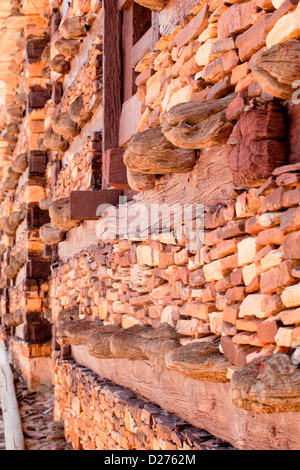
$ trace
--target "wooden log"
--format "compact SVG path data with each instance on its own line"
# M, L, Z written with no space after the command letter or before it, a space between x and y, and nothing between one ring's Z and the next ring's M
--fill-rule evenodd
M293 84L300 76L300 64L299 60L300 48L300 42L296 40L291 40L279 43L268 49L263 49L262 53L256 54L250 62L251 72L257 82L265 92L282 99L289 100L295 91Z
M74 137L78 135L80 131L78 126L77 123L72 120L67 110L66 112L59 114L55 119L53 123L53 128L54 132L66 138L66 139Z
M42 242L48 245L55 245L59 243L63 240L64 234L65 232L59 229L54 229L51 223L47 223L40 227L39 232L39 236Z
M70 116L71 119L81 127L82 127L91 119L92 115L92 114L87 108L85 104L83 99L83 95L81 94L71 103L68 112Z
M97 328L97 330L92 332L89 336L87 342L87 347L90 354L95 357L102 358L110 358L115 357L111 350L110 342L112 335L118 332L118 328L113 325L106 325L101 327Z
M12 169L12 167L9 167L7 171L7 174L8 178L14 181L18 181L21 175L17 172Z
M77 39L86 36L88 30L87 21L85 17L74 16L67 19L62 22L60 29L62 36L66 39Z
M63 308L58 314L56 320L56 324L63 324L67 321L78 321L79 319L79 305L74 305L72 306Z
M213 382L220 382L224 383L228 381L227 374L230 364L228 360L219 352L218 345L212 342L203 342L199 343L195 342L172 350L166 354L166 366L169 370L180 373L194 380L199 380Z
M8 235L13 235L20 224L24 219L26 216L27 211L25 210L21 210L19 211L13 212L6 220L4 229L5 233L10 234Z
M80 47L80 41L76 39L68 39L62 38L57 40L54 44L54 46L57 52L63 56L73 58L77 53Z
M41 56L41 60L44 62L45 66L46 64L47 66L50 61L51 57L51 46L49 45L44 48L44 49Z
M255 359L250 363L237 370L234 374L231 381L231 395L233 404L235 407L244 409L253 413L272 413L293 412L300 411L300 373L298 365L293 364L290 356L280 353Z
M10 262L7 266L4 271L4 273L7 279L13 279L16 277L22 266L14 257L11 257Z
M3 315L3 317L4 325L8 328L16 327L24 322L23 319L23 313L21 309L17 310L13 313L11 314L7 314Z
M16 143L18 139L16 135L8 132L5 132L2 137L2 141L3 140L6 142L14 144Z
M11 167L14 171L19 173L22 174L26 169L28 165L28 158L27 153L24 153L17 155L15 159L12 162Z
M41 76L42 78L51 79L51 71L50 67L45 67L41 72Z
M49 215L51 219L51 223L54 229L57 229L65 232L78 225L77 221L71 219L71 210L70 197L59 199L54 201L49 208Z
M15 122L10 122L6 127L7 132L13 134L17 135L18 134L20 129L19 125Z
M170 0L133 0L137 3L143 6L143 7L151 9L152 11L159 12L165 8L169 1Z
M70 195L70 216L73 221L90 220L98 220L107 206L117 206L122 195L122 190L106 189L102 189L95 191L72 191Z
M138 133L132 139L124 154L124 164L132 171L139 172L145 174L150 174L183 173L191 171L196 162L196 152L193 150L176 148L165 136L162 131L161 126Z
M6 179L2 181L2 190L5 192L10 190L14 190L17 186L18 182L15 180L11 180L10 178L6 178Z
M176 330L166 323L163 323L161 326L155 329L151 329L145 333L141 332L141 349L149 359L154 365L158 365L162 367L166 367L166 354L175 349L180 347L180 340L181 335L176 332Z
M82 320L77 321L67 321L58 325L56 335L57 342L61 345L65 346L72 345L86 345L88 341L89 335L99 330L103 326L103 322L98 321Z
M0 346L0 394L4 424L5 444L6 450L19 450L23 451L25 449L23 432L22 431L22 425L18 407L18 404L15 392L13 374L10 367L8 358L3 343Z
M44 139L44 145L47 149L59 152L64 152L68 149L69 145L67 141L62 136L55 133L52 127L51 127L46 131Z
M64 55L60 54L57 54L49 63L49 68L54 72L64 75L69 73L70 71L70 63L66 60Z
M132 190L137 191L146 191L151 190L155 188L155 185L156 175L145 174L138 172L131 171L128 167L127 169L127 180L129 185Z
M130 360L139 360L148 359L148 357L143 351L141 347L141 334L149 331L149 327L144 327L140 325L135 325L126 329L122 329L121 331L116 333L111 337L110 344L111 351L114 357L121 358L126 358Z
M202 149L221 144L226 142L231 132L233 125L226 117L226 111L229 104L234 98L233 94L227 97L220 99L202 100L191 102L181 103L173 107L165 114L162 126L162 131L167 139L176 146L187 149Z
M49 210L49 208L52 204L53 203L53 199L51 198L46 198L39 202L39 205L40 209L45 210Z

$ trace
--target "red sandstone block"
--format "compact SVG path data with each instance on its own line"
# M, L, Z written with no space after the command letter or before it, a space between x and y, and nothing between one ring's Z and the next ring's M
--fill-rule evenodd
M238 36L236 40L236 45L239 50L239 56L241 61L244 62L249 59L260 49L266 45L266 39L267 35L274 25L278 19L279 19L291 10L295 9L298 3L298 0L285 0L281 6L273 13L266 13L261 16L261 18L246 31Z
M257 245L280 245L283 243L285 236L283 232L280 228L276 227L263 231L259 232L257 235L256 241Z
M188 263L189 255L189 250L184 249L182 250L174 253L174 261L176 265L184 265Z
M234 91L234 87L231 83L231 76L227 75L212 86L209 90L207 95L207 99L219 99L224 97Z
M217 59L212 62L206 66L204 68L202 72L204 80L211 83L215 84L216 83L230 73L236 66L239 62L239 58L237 54L234 50L230 50Z
M297 208L292 208L283 213L281 219L280 227L285 233L293 231L298 230L300 229L300 207L295 207Z
M194 271L191 271L189 275L189 284L193 287L201 287L205 285L206 283L206 281L203 273L203 269L201 268Z
M287 235L284 240L282 246L283 251L285 259L300 259L300 231L296 231L298 232L293 232Z
M216 300L216 292L215 288L213 284L209 284L202 292L202 300L204 303L208 302L212 302Z
M245 94L243 93L239 93L236 97L229 105L226 112L226 115L229 120L238 120L244 111L247 103L247 99ZM231 76L231 78L231 83L233 80ZM234 69L232 73L233 77L233 73L235 69Z
M221 338L221 346L223 353L231 363L239 367L241 367L246 364L246 358L248 354L257 350L257 348L239 345L235 344L232 340L232 338L228 336L222 335Z
M204 217L204 223L205 229L214 229L218 227L223 226L229 221L233 220L235 213L234 208L234 204L229 204L223 207L215 206L211 207L207 207Z
M256 0L245 3L241 3L233 5L224 12L219 19L218 24L218 38L220 39L225 38L229 36L235 36L243 32L250 27L254 20L257 12L256 4Z
M241 79L245 78L246 76L249 72L249 64L248 62L244 62L244 63L237 65L232 71L231 80L231 84L233 85L237 85Z
M165 267L170 266L174 264L174 253L170 252L159 252L159 264L161 267Z
M233 304L235 305L226 306L223 311L223 321L225 321L235 325L238 318L239 311L240 307L240 304Z
M270 318L258 324L257 329L257 335L261 342L266 343L274 343L275 341L275 335L276 335L279 328L277 320L277 318L273 317Z
M283 187L280 187L269 193L269 194L262 198L261 205L261 212L274 211L275 211L279 210L283 208L283 201L284 195L287 191L287 189Z
M216 292L224 292L228 289L232 287L233 287L232 282L231 284L230 276L227 276L220 280L215 283L215 286Z
M207 2L204 6L196 16L177 34L175 38L175 42L179 50L182 47L189 43L194 39L198 38L199 35L205 30L208 25L209 11Z
M261 293L266 294L270 294L278 291L278 290L291 285L296 282L296 281L292 275L292 270L296 264L291 260L286 260L278 266L268 271L261 273L260 283L260 287Z
M234 287L226 291L226 298L228 301L235 302L239 302L243 301L246 295L246 291L245 287L241 286L237 287Z
M244 284L243 277L243 268L235 268L230 275L230 280L233 286L243 285Z
M226 226L218 228L217 231L217 238L220 239L227 239L240 236L241 235L245 234L245 222L243 221L230 221Z

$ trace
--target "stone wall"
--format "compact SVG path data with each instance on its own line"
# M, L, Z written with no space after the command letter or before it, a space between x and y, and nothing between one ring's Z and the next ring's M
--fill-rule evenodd
M254 0L242 2L157 0L150 1L151 28L146 32L141 8L150 6L146 0L113 3L90 0L40 2L40 14L32 13L28 5L18 7L27 20L15 19L20 31L16 57L10 64L14 79L8 88L5 115L1 121L1 254L1 325L3 338L11 340L11 356L33 387L40 381L30 371L32 359L50 357L49 343L53 331L52 352L53 364L62 355L70 354L70 345L89 345L90 335L98 333L107 346L99 352L98 343L88 350L97 357L142 357L197 381L232 382L235 406L257 412L300 411L296 368L300 361L300 282L299 224L300 158L298 91L300 39L298 0ZM81 390L84 372L75 362L59 361L55 378L58 417L65 418L67 436L76 448L175 448L179 443L142 420L135 406L132 416L118 396L100 398L100 426L89 442L86 429L92 426L86 400L108 384L85 370L89 378ZM200 244L191 248L185 228L174 220L168 233L163 225L148 237L149 222L138 208L149 210L156 204L177 211L189 205L202 207ZM283 393L274 400L267 393L265 403L257 405L250 391L246 399L237 399L243 388L240 376L250 380L254 367L262 363L272 371L264 383L266 390L273 372ZM119 415L110 411L107 422L101 415L111 400L116 400ZM98 206L109 203L113 213L96 214ZM123 230L118 236L111 232L115 219ZM192 441L180 434L179 441L194 449ZM283 368L288 364L291 382L284 380ZM128 197L127 209L120 204L119 196ZM131 431L145 426L145 436ZM138 341L127 344L127 334ZM151 349L143 343L150 338Z

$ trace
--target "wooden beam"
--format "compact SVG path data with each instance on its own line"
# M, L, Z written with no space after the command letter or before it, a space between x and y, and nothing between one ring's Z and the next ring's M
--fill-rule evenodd
M4 424L5 442L5 450L25 450L24 442L24 438L22 430L22 425L15 391L13 374L9 362L8 357L4 348L4 345L1 341L0 348L0 394Z
M135 68L138 63L145 55L150 49L153 35L152 28L152 26L133 47L131 55L131 64L132 68Z
M103 0L103 36L104 40L103 47L103 133L103 154L107 149L118 147L118 140L119 126L121 111L121 31L121 13L118 7L118 2L107 0Z
M102 188L105 189L113 188L116 189L130 189L127 179L127 170L123 160L124 149L118 148L114 149L107 150L102 158Z
M121 190L109 189L103 189L96 191L72 191L70 195L70 216L72 220L98 220L101 215L100 206L105 205L110 205L117 206L119 203L119 198L123 194Z
M133 94L133 72L131 62L131 53L133 45L133 6L132 7L123 12L122 35L122 64L123 86L123 92L122 101L124 102L131 98Z
M87 346L71 346L73 359L78 363L90 369L101 377L111 380L116 384L130 389L164 409L196 427L204 429L216 437L226 441L241 450L300 450L299 432L300 426L300 412L286 412L270 414L261 414L251 413L234 407L231 401L230 388L230 382L224 383L217 383L190 379L180 373L171 371L149 361L112 358L113 359L100 359L90 355Z
M38 260L35 259L27 261L26 268L26 277L32 279L45 279L49 276L50 272L50 262L46 260Z
M119 139L118 146L122 147L126 145L133 135L138 132L138 124L140 119L141 113L142 103L137 99L135 95L123 104L120 122Z

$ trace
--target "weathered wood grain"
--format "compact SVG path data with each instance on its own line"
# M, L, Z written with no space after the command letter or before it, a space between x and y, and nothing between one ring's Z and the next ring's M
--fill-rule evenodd
M231 132L233 125L226 117L226 110L231 101L235 98L232 94L225 98L182 103L172 107L165 115L162 127L162 131L167 139L176 146L187 149L204 149L219 144L225 144Z
M131 140L124 154L124 164L132 171L148 174L184 173L189 171L194 167L196 160L196 154L194 150L189 150L185 148L181 149L175 147L164 135L161 128L159 127L137 133Z
M293 364L290 357L285 354L277 354L256 359L244 366L234 373L232 380L232 384L231 395L235 406L246 410L253 413L265 413L300 412L300 372L298 366Z
M300 73L300 64L299 60L300 48L300 43L296 40L290 40L275 45L268 49L264 49L261 53L256 55L250 63L251 65L251 72L257 82L262 88L266 92L278 98L287 100L291 99L292 95L295 91L292 84L299 79Z

